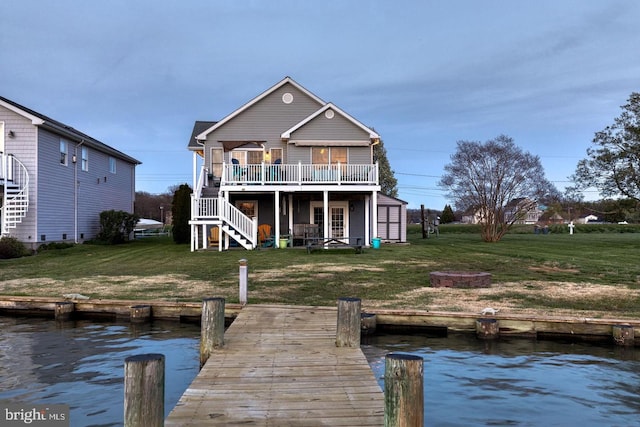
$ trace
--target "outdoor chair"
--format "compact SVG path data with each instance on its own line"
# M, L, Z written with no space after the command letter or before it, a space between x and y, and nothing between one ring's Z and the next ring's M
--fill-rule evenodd
M258 226L258 235L259 245L264 248L269 247L274 247L275 243L275 238L272 234L272 229L271 225L267 224L262 224Z
M233 172L233 176L234 180L238 180L242 178L245 174L246 170L241 166L239 161L237 159L233 158L232 157Z
M209 246L219 245L219 227L215 226L210 228L210 234L208 240Z

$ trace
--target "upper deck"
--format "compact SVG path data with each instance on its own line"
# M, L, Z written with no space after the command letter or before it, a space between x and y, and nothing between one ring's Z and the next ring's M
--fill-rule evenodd
M221 186L230 185L315 185L319 184L332 185L354 184L375 186L379 185L379 177L378 164L272 164L263 163L246 165L232 164L222 164Z

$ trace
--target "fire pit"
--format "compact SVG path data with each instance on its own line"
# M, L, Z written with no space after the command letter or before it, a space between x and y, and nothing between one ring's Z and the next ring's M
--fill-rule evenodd
M432 287L474 288L482 288L491 287L491 274L484 272L447 271L430 272L430 282Z

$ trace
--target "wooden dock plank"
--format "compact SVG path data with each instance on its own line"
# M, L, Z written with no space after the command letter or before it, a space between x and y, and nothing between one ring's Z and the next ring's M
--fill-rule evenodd
M226 331L224 348L214 351L203 368L165 421L165 426L234 425L277 426L382 426L384 421L384 396L360 348L339 348L335 346L337 311L331 308L276 306L246 306Z

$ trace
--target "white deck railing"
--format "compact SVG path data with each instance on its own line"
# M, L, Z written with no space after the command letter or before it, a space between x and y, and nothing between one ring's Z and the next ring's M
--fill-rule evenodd
M220 221L220 224L228 226L243 236L255 246L257 237L257 229L253 219L245 215L238 209L223 198L201 197L192 196L192 220L211 220Z
M328 165L294 164L267 164L263 163L246 165L228 164L223 164L223 173L221 185L238 184L249 185L290 184L299 185L332 184L340 185L345 184L378 185L378 164L332 164Z

